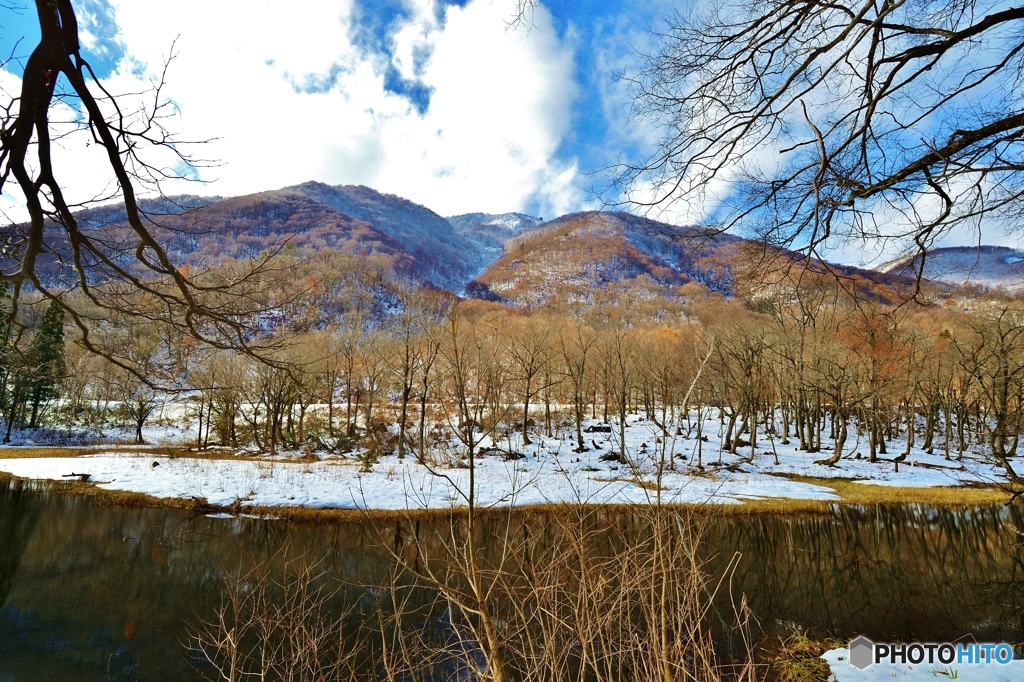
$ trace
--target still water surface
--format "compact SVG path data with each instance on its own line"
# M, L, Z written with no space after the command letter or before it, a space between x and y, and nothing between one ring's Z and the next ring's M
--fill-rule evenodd
M211 615L219 602L223 575L270 557L279 557L283 542L292 554L316 558L338 579L348 585L370 584L382 579L390 565L378 543L393 530L366 522L313 525L271 520L195 517L174 509L133 509L99 505L89 496L52 494L0 482L0 682L42 682L50 680L198 680L181 643L184 622ZM711 556L710 571L715 574L736 551L743 555L733 582L733 594L744 593L763 630L769 633L788 621L843 637L860 632L876 639L951 640L970 634L979 641L1024 640L1024 513L999 506L953 509L908 505L864 508L838 507L829 515L721 517L709 520L704 546ZM341 600L360 600L360 587L348 587ZM544 527L544 516L533 515L529 524ZM629 525L630 519L620 514L615 523Z

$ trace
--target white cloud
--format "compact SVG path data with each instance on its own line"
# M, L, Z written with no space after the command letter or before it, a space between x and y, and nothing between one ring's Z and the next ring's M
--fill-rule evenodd
M546 11L539 10L534 31L506 31L514 1L475 0L464 8L451 7L442 26L431 0L411 0L407 19L391 32L389 48L399 73L432 89L429 109L421 116L406 98L385 90L381 54L367 54L352 42L352 1L318 2L176 0L172 2L122 2L114 8L127 56L105 83L113 93L135 92L157 79L173 42L175 49L164 92L180 108L180 116L167 124L182 140L214 140L191 151L220 162L218 167L201 171L209 186L175 182L164 191L237 195L314 180L332 183L361 183L420 202L441 213L520 210L529 202L559 210L573 209L582 199L574 164L557 158L558 147L569 132L575 91L572 47L559 42ZM84 139L69 142L62 162L75 200L90 197L108 184L101 157L84 152ZM295 87L315 82L318 92L300 93Z
M423 70L423 83L433 89L430 107L422 119L407 113L382 117L382 140L387 160L378 177L379 188L405 195L447 213L468 210L500 211L521 209L531 195L540 194L540 202L557 208L576 202L574 187L547 182L568 169L555 158L561 139L570 132L574 93L572 52L559 43L552 30L508 31L504 28L510 7L501 3L473 2L464 9L450 8L444 31L420 32L421 23L401 31L396 38L396 54L407 56L401 62L409 65L414 49L427 46L433 51ZM538 21L547 21L546 14L538 13Z

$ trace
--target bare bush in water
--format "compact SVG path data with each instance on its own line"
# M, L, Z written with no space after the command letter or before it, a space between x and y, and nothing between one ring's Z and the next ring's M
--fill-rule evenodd
M320 572L318 563L300 560L287 562L281 578L272 577L268 568L260 566L238 576L225 576L221 604L214 615L188 626L184 643L203 677L212 682L241 682L245 680L286 680L290 682L318 682L362 679L354 667L362 644L356 635L346 636L345 615L331 612L328 605L335 593Z
M358 605L341 614L325 609L330 596L314 564L288 573L284 579L272 580L264 573L226 582L221 612L189 631L188 645L201 661L200 669L210 680L480 680L593 681L710 682L759 679L747 626L749 617L742 597L728 616L742 646L723 658L711 635L712 601L727 585L739 557L734 557L725 575L709 576L699 555L701 525L689 513L653 506L618 519L613 510L596 507L567 507L545 526L531 525L528 515L510 510L476 516L453 512L449 533L417 535L414 523L404 524L390 547L394 561L390 580L365 592Z

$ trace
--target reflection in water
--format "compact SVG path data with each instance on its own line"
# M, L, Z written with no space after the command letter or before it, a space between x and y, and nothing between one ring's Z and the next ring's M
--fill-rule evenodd
M247 519L192 518L178 510L98 506L90 497L33 492L11 483L0 483L0 680L196 680L181 642L183 623L213 613L219 601L223 577L257 561L283 564L288 554L316 560L347 587L339 596L339 605L366 597L365 591L355 586L381 581L389 568L379 538L393 538L397 529L365 523L335 523L318 526ZM787 517L764 515L710 519L704 536L710 571L716 574L736 551L743 557L733 581L733 594L745 593L763 628L770 631L780 623L793 622L842 637L861 632L876 638L952 639L970 634L981 641L1024 639L1024 545L1017 528L1024 528L1019 510L996 507L951 510L914 506L835 509L834 514ZM522 518L539 542L551 542L554 527L540 514ZM633 520L618 512L605 520L621 529L630 529ZM422 521L421 534L439 530ZM483 536L497 530L484 521Z
M0 505L0 605L4 604L10 591L24 551L32 532L37 516L34 500L26 500L27 493L22 490L5 490L0 493L2 501Z
M766 626L779 621L791 621L843 636L861 632L879 639L948 640L971 633L980 641L1020 641L1024 628L1024 545L1017 529L1023 527L1020 508L982 507L967 510L910 505L897 507L837 508L833 515L788 517L760 516L720 520L711 526L707 545L717 547L724 554L739 550L744 556L733 590L747 594L752 608Z

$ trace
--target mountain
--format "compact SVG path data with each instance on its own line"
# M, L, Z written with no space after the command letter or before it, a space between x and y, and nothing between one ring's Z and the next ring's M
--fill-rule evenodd
M511 239L542 224L544 219L517 213L490 214L482 213L470 213L461 215L447 217L448 221L458 233L476 242L495 258L499 257L503 251L505 243Z
M164 247L172 261L184 265L214 265L229 259L254 259L271 252L301 248L313 251L332 249L356 255L380 255L395 272L417 276L416 263L396 240L366 222L355 219L325 204L288 189L227 198L173 197L169 199L143 201L140 205L151 232ZM76 216L81 227L101 236L95 237L105 244L114 261L135 266L134 235L121 205L84 210ZM51 261L48 270L57 265Z
M367 270L377 282L396 279L416 281L455 293L520 306L606 301L683 300L689 296L681 287L751 300L782 295L807 277L841 278L845 285L879 300L896 300L907 287L902 274L910 265L894 264L889 274L831 265L778 249L766 252L760 244L724 234L706 234L697 228L674 226L626 213L593 211L566 215L545 223L529 215L472 213L445 218L415 202L360 186L334 186L312 182L281 189L230 198L183 196L141 202L152 230L176 264L205 267L230 259L258 259L269 253L322 254L351 275ZM82 228L95 232L114 262L136 269L135 239L121 206L110 204L77 213ZM1024 270L1024 252L995 248L982 250L984 267L973 268L974 282L982 273L992 281L1010 281ZM68 247L57 244L53 254L43 254L37 268L45 281L73 284ZM938 250L927 260L930 274L939 263L960 264L952 275L963 282L966 265L946 255L957 250ZM90 261L85 254L91 281L103 281L110 267ZM24 226L9 226L15 237ZM9 267L1 253L0 267Z
M138 199L139 210L154 220L159 220L162 216L176 215L188 212L224 200L224 196L175 195L177 196ZM127 215L122 202L88 208L76 213L76 218L82 226L93 229L126 222Z
M465 284L488 263L488 255L481 245L461 234L444 218L425 207L395 195L381 193L364 186L332 186L316 182L309 182L286 189L327 205L347 215L367 223L390 237L413 258L416 273L425 280L450 291L461 292Z
M729 261L732 249L743 240L727 235L705 236L694 228L672 226L622 212L587 212L566 215L506 241L504 254L465 288L468 295L525 306L544 305L560 302L591 302L598 293L614 290L621 292L636 287L671 295L674 288L693 282L720 293L731 293L733 276Z
M929 280L958 285L969 283L992 288L1004 288L1011 291L1024 288L1024 251L1002 246L941 247L927 251L924 261L923 277ZM920 269L921 257L919 253L913 257L896 260L879 267L881 272L912 279Z

